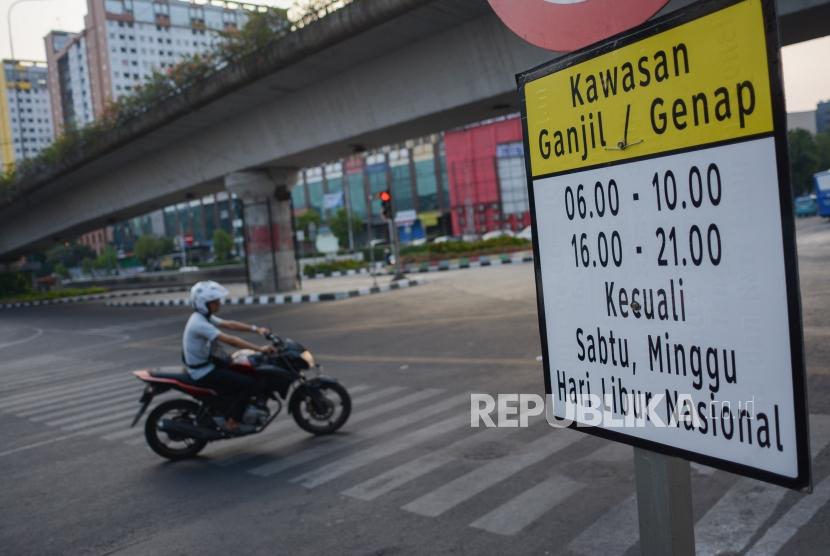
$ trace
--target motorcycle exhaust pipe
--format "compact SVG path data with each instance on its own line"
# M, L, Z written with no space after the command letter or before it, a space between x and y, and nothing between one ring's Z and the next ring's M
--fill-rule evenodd
M159 429L168 433L173 433L199 440L203 440L207 441L220 439L225 437L222 433L218 431L196 426L182 421L174 421L166 419L162 419L159 424Z

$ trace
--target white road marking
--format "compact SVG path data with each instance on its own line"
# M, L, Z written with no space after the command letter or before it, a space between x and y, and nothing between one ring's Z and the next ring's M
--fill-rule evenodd
M779 503L787 493L787 489L744 478L739 480L727 492L697 523L695 529L696 553L701 556L716 555L725 552L737 553L743 549L758 529L772 514Z
M4 398L0 402L0 409L5 409L19 406L23 404L32 403L38 403L46 401L57 400L63 396L67 396L84 391L88 392L104 390L115 385L122 385L127 384L127 377L123 375L116 376L67 385L39 390L35 392L29 392Z
M134 400L137 404L142 392L133 390L129 392L109 394L105 394L106 398L100 394L93 394L61 402L43 404L21 412L16 412L15 415L19 417L29 418L32 422L39 422L85 410L84 406L91 404L101 405L105 404L109 405L127 400Z
M716 554L720 551L740 552L764 522L774 511L777 504L787 491L778 487L749 479L739 479L733 486L698 522L695 529L697 554ZM639 540L638 516L636 499L633 495L601 516L588 528L569 544L569 550L586 556L600 554L611 556L623 554ZM812 451L814 457L830 442L830 415L810 415ZM692 464L696 471L709 475L715 472L714 468ZM773 504L768 509L758 505ZM719 521L725 521L729 523L721 525Z
M247 472L261 476L270 476L290 468L342 449L348 446L401 429L421 420L431 417L460 406L469 400L467 394L459 396L454 396L432 405L423 407L413 412L390 419L343 440L338 441L337 437L326 443L314 446L292 455L251 469Z
M29 400L19 401L1 410L6 413L17 413L21 411L27 411L34 408L35 404L42 407L44 404L61 403L76 400L94 394L98 396L102 396L119 393L126 390L128 387L127 383L120 382L112 384L93 388L89 387L78 391L67 393L55 394L51 396Z
M251 444L256 444L257 452L238 453L233 456L215 461L216 466L230 466L260 456L263 448L271 449L309 438L309 433L300 430L275 438L270 438L264 442L261 438L255 438L241 446L245 447ZM399 409L407 404L423 400L443 391L439 389L427 389L363 411L359 409L349 419L346 424L347 428L364 420L395 409ZM276 432L295 426L293 418L286 414L283 421L266 429L265 433L270 437ZM375 398L376 392L352 399L352 407L359 406Z
M350 454L312 471L304 473L292 479L292 482L298 483L307 488L314 488L337 478L347 473L381 459L405 450L439 436L469 425L469 415L455 415L454 416L402 436L355 453Z
M25 327L30 328L35 330L34 333L24 338L4 343L0 343L0 350L17 345L29 342L38 338L44 333L43 329L32 327Z
M75 422L87 420L91 418L106 415L114 415L129 409L135 412L138 411L139 405L136 400L136 396L132 395L128 401L124 401L111 405L104 403L94 403L89 405L86 410L79 413L75 413L45 422L46 426L55 426L60 427Z
M99 418L76 422L70 425L62 427L63 430L72 431L91 427L110 422L114 423L120 419L126 419L134 416L138 409L133 407L132 409L118 413L106 415Z
M357 405L362 403L366 403L402 392L406 388L397 386L395 387L388 387L374 392L368 393L358 398L352 399L352 406Z
M593 524L586 529L568 544L568 550L577 554L585 556L601 555L606 556L619 556L623 554L639 540L639 527L637 502L635 496L631 495L598 517Z
M617 442L607 441L604 446L581 458L581 461L586 461L602 463L633 463L633 448L629 445Z
M113 441L126 439L132 437L139 437L143 442L144 438L144 428L143 423L139 423L134 427L116 431L103 436L102 439L106 441Z
M524 446L521 451L507 455L484 465L403 506L404 510L431 517L436 517L489 488L505 480L526 468L542 461L550 456L583 438L582 434L568 429L557 429Z
M75 433L73 434L65 435L34 443L32 444L0 452L0 457L3 457L43 446L70 439L78 436L82 433Z
M136 407L133 412L126 417L122 416L115 416L113 421L104 424L81 430L81 434L92 436L110 433L111 432L125 430L137 430L135 429L128 429L132 419L139 409ZM135 425L138 427L141 425Z
M471 447L490 441L497 441L502 440L513 433L523 430L519 428L486 428L480 432L457 441L437 451L429 453L396 467L346 490L342 494L350 497L368 501L373 500L457 459L457 454Z
M782 548L798 531L802 527L808 523L818 511L830 501L830 478L825 478L814 490L811 495L805 495L772 526L765 533L746 554L746 556L772 556L778 553Z
M348 392L352 395L371 389L374 386L362 384L360 385L351 386L347 387Z
M699 556L714 555L725 552L739 552L745 548L750 540L773 513L780 502L789 491L784 488L746 478L738 480L698 522L695 527L696 550ZM812 453L817 455L830 441L830 416L813 414L810 418Z
M546 513L558 505L570 496L583 488L583 485L560 475L555 475L540 483L535 485L484 516L471 523L471 527L502 535L514 535L540 518Z

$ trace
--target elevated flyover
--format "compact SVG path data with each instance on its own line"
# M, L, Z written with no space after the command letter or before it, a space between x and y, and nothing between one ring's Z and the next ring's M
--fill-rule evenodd
M7 260L33 249L69 239L89 230L196 196L228 188L239 193L245 202L248 229L249 251L284 254L253 265L252 274L271 272L255 290L285 289L293 278L291 228L288 200L294 170L386 144L517 111L514 74L556 56L523 42L499 21L484 0L358 0L281 39L266 51L223 69L200 87L190 88L107 135L100 144L28 179L13 198L0 201L0 257ZM824 35L830 15L830 0L778 0L783 41L788 44ZM663 11L669 11L691 2L674 0Z

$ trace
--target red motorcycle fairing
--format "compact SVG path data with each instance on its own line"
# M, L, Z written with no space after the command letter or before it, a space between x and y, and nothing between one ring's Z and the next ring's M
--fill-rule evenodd
M192 383L193 379L189 375L185 369L180 367L162 367L154 369L145 369L133 371L133 374L142 381L152 384L162 384L179 390L189 394L197 398L217 396L217 392L211 389L198 386Z

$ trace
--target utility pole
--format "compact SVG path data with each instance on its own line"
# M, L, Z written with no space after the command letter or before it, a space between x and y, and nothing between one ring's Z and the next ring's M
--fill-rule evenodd
M373 287L377 287L377 281L375 269L375 264L374 247L372 243L373 236L371 219L372 215L371 210L371 197L368 193L366 196L366 206L368 207L367 214L367 219L366 223L367 227L367 238L370 256L370 274L373 280Z
M382 203L382 213L389 226L389 237L392 244L395 261L395 272L393 280L399 280L405 278L402 266L400 254L400 245L398 231L395 221L396 212L394 198L389 189L379 193L378 195Z

